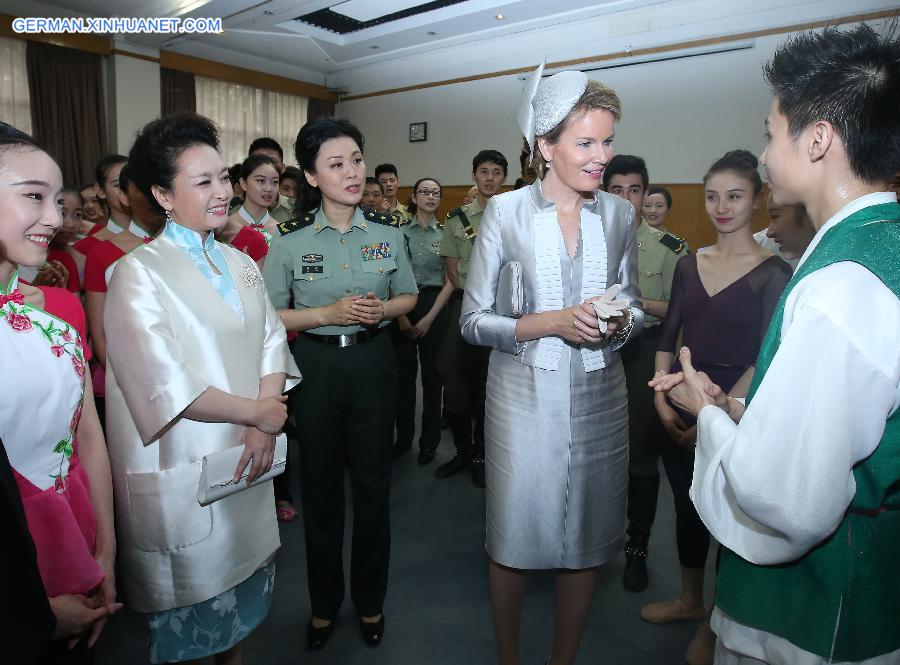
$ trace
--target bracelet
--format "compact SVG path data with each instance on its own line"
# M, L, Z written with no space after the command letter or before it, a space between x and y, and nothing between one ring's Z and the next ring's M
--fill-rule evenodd
M629 321L627 325L620 330L615 332L611 337L616 340L623 343L627 340L633 329L634 325L634 315L631 309L628 307L629 317Z

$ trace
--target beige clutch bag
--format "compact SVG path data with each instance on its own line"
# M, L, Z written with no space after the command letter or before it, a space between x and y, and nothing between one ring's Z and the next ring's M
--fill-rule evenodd
M287 439L285 434L276 435L273 463L269 470L248 486L246 482L251 466L246 467L239 481L236 484L233 480L235 470L244 450L244 445L238 445L219 452L204 456L201 460L201 473L197 498L200 505L205 506L225 497L252 487L257 486L270 480L284 472L286 463Z
M495 312L502 316L518 318L524 314L525 303L522 270L521 263L517 261L510 261L504 265L500 271L495 299Z

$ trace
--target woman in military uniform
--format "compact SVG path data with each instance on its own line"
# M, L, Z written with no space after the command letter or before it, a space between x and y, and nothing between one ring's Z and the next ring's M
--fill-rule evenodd
M441 435L441 403L442 385L437 363L437 357L446 334L449 318L447 303L454 288L446 274L443 257L439 253L444 230L435 220L435 212L441 203L442 187L434 178L422 178L415 183L407 209L412 216L412 222L402 226L412 263L414 275L420 292L415 308L408 315L400 316L392 333L398 363L399 385L396 423L397 437L394 446L395 455L399 457L410 449L415 432L416 380L418 364L421 360L423 401L418 463L424 465L432 463Z
M299 217L279 225L282 237L271 246L263 271L269 295L288 331L300 331L293 350L305 381L293 397L300 449L301 487L312 617L307 628L308 647L318 649L329 639L344 593L342 550L344 527L344 467L349 464L354 513L350 594L359 615L361 631L368 645L379 645L385 628L382 607L387 587L390 534L388 509L397 377L395 358L389 336L381 334L390 320L409 312L416 303L417 288L398 219L389 213L368 212L358 207L365 179L362 134L346 120L319 118L302 126L295 143L296 158L308 184L301 197ZM288 308L291 293L295 304Z

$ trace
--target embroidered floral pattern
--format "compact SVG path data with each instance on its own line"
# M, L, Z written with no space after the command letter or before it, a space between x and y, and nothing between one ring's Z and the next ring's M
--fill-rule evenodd
M268 613L274 588L275 574L275 562L270 562L255 572L250 578L210 599L190 606L162 611L149 616L150 660L154 663L199 659L225 650L244 639L255 629Z
M264 238L268 246L270 246L272 241L272 236L263 223L253 223L249 226L259 232Z
M9 325L17 332L29 332L32 328L32 324L28 316L12 310L6 314L6 319Z
M60 320L26 303L23 295L18 289L14 289L8 294L0 294L0 315L14 331L24 333L36 330L48 341L50 352L57 358L68 356L75 372L83 386L86 369L81 338L69 323ZM68 472L69 460L74 453L74 439L82 410L83 396L82 390L82 399L71 420L66 438L60 440L53 446L53 452L60 456L58 471L53 475L56 492L63 493L67 487L65 479Z

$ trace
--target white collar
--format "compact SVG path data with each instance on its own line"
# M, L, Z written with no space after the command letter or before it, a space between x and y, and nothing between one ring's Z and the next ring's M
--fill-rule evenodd
M129 225L128 230L130 233L143 239L150 239L151 235L145 230L141 227L132 219Z

